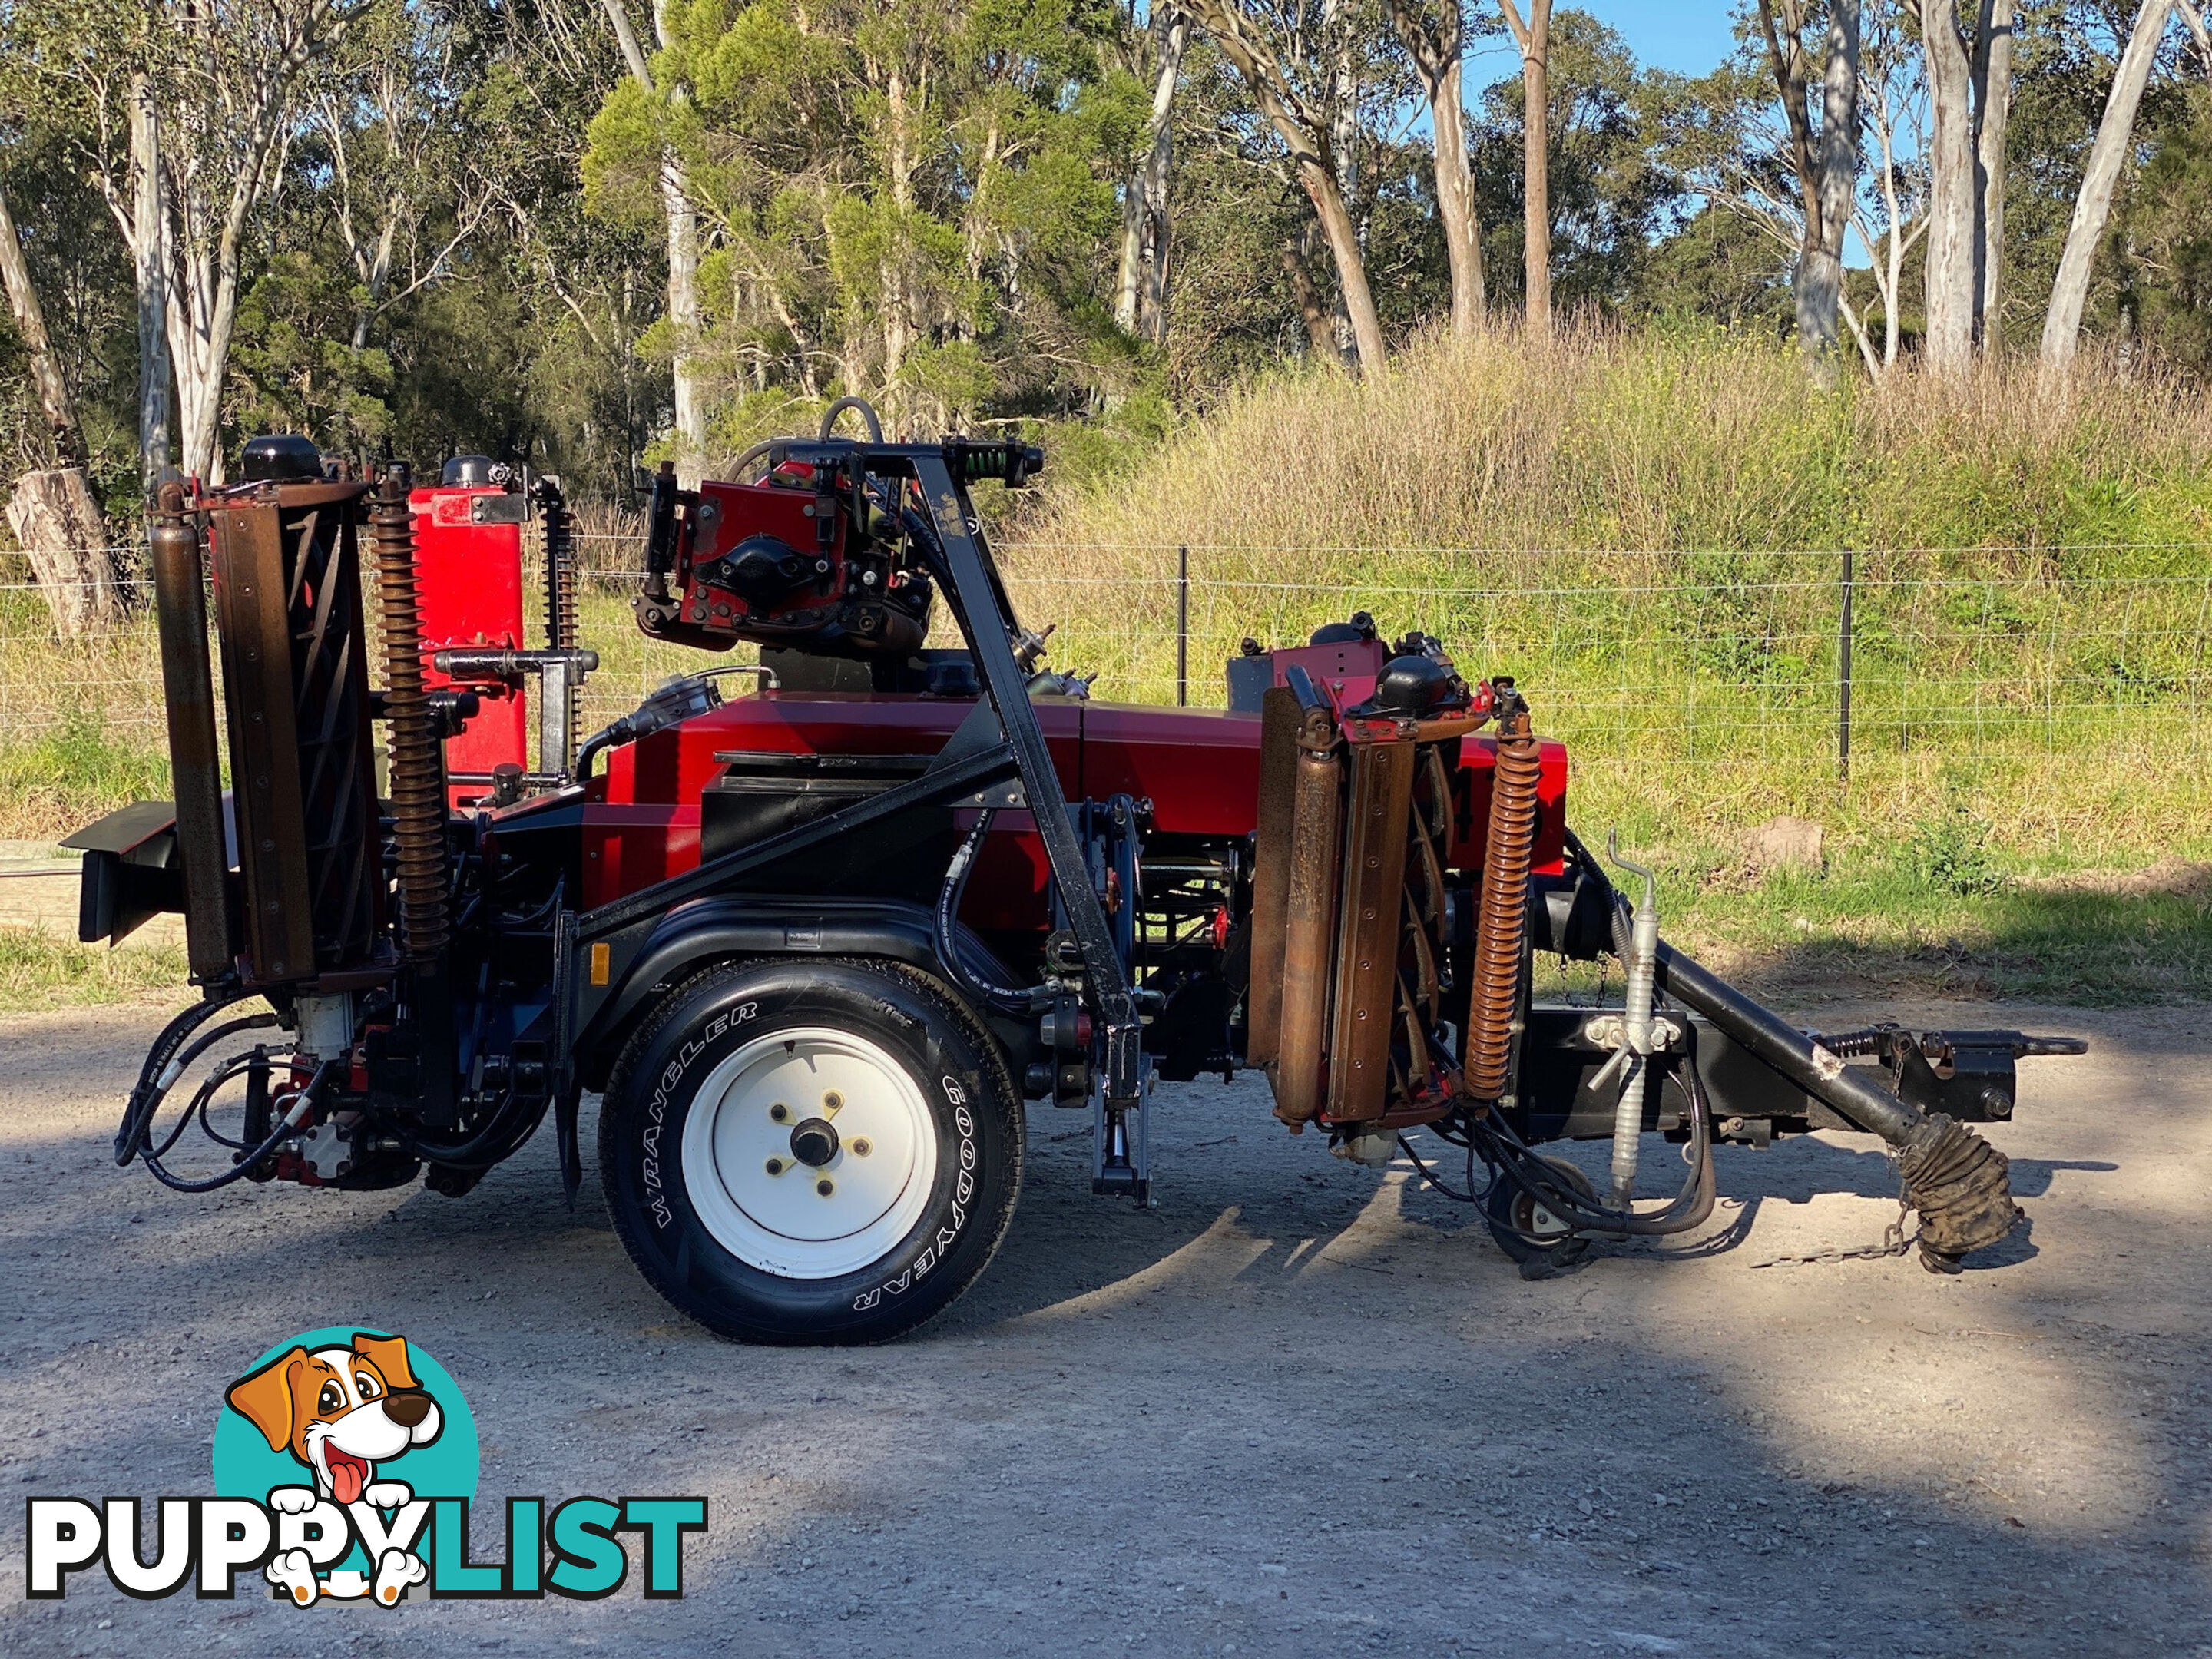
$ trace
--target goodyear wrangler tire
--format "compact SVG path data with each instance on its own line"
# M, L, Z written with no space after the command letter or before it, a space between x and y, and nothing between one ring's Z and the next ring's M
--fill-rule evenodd
M886 1340L912 1328L950 1304L988 1264L1010 1221L1019 1180L1024 1135L1020 1103L994 1042L938 982L896 963L815 960L757 962L717 968L677 988L627 1044L609 1082L599 1127L601 1176L616 1230L643 1275L674 1305L723 1336L759 1343L857 1343Z

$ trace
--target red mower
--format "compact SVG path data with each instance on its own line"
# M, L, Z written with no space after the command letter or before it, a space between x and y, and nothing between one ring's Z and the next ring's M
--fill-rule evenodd
M233 487L163 490L151 536L176 802L134 805L83 830L82 937L117 939L158 910L182 912L198 1000L153 1044L117 1135L116 1157L185 1192L249 1181L465 1194L550 1120L570 1196L580 1180L580 1095L601 1091L598 1164L614 1223L641 1271L674 1304L726 1336L779 1343L891 1337L949 1304L997 1249L1022 1176L1025 1101L1090 1114L1094 1191L1150 1202L1149 1105L1158 1085L1256 1067L1285 1127L1363 1164L1388 1164L1416 1127L1465 1154L1464 1190L1502 1247L1534 1274L1565 1266L1592 1241L1684 1232L1714 1207L1713 1144L1826 1128L1869 1132L1894 1147L1923 1264L1946 1273L2016 1223L2005 1159L1967 1125L2013 1114L2017 1057L2085 1047L2008 1030L1798 1030L1662 941L1648 873L1632 901L1566 823L1567 760L1510 677L1471 678L1421 631L1390 641L1365 616L1229 662L1225 711L1108 704L1043 663L1043 641L1014 615L969 495L981 480L1020 488L1044 459L1017 441L886 442L870 437L775 441L695 491L656 481L635 614L647 635L715 652L751 642L760 660L672 678L604 731L579 733L576 693L598 659L576 637L572 526L558 483L463 457L434 489L343 477L301 439L254 440ZM1617 960L1626 994L1618 1007L1551 1006L1530 994L1535 953ZM1649 1133L1684 1146L1688 1175L1670 1201L1632 1200ZM535 520L547 555L543 645L525 645L522 527ZM1607 1190L1538 1146L1597 1137L1613 1143ZM220 1150L198 1177L170 1163L194 1121ZM967 648L924 646L941 603ZM372 684L365 580L375 588L380 671Z

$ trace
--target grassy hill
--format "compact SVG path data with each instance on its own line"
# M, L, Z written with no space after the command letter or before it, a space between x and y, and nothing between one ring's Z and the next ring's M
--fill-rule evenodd
M1830 969L1868 953L1939 986L2105 996L2212 992L2212 406L2192 389L2105 368L2058 401L2019 372L1951 389L1903 374L1890 386L1816 390L1793 354L1758 342L1650 333L1572 336L1534 353L1512 338L1414 349L1373 383L1321 371L1271 376L1185 426L1139 462L1030 497L1000 542L1012 586L1030 623L1055 621L1054 663L1100 675L1100 696L1173 700L1178 549L1189 550L1191 702L1219 703L1222 662L1246 635L1279 644L1362 608L1392 634L1416 627L1442 636L1468 674L1514 673L1572 756L1571 813L1593 838L1612 825L1667 868L1674 928L1722 956ZM49 836L165 782L153 629L142 617L107 639L62 648L43 637L35 593L0 592L0 836ZM587 717L605 719L697 655L641 641L611 588L586 596L587 635L605 657ZM1784 811L1815 818L1827 832L1823 870L1753 882L1740 856L1742 830ZM1837 760L1844 550L1853 559L1852 762L1847 782Z
M2033 855L2154 854L2212 835L2212 798L2204 788L2207 605L2212 599L2212 408L2185 387L2094 374L2069 402L2042 398L2025 374L1950 389L1905 375L1891 388L1814 389L1792 354L1745 341L1584 335L1532 355L1510 340L1414 352L1384 381L1316 373L1266 380L1183 433L1131 474L1051 498L1007 555L1025 609L1061 623L1055 657L1103 673L1102 693L1172 696L1177 548L1189 547L1194 702L1218 701L1219 664L1246 635L1279 643L1362 607L1390 632L1416 626L1443 637L1468 673L1516 673L1548 726L1576 746L1583 803L1644 840L1707 837L1788 809L1871 831L1959 805L1992 821L1999 846ZM1844 787L1836 761L1843 550L1854 550L1853 778Z

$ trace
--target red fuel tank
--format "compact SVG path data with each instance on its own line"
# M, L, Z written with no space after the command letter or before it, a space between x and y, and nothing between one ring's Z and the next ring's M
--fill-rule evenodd
M411 491L408 501L415 515L425 683L433 690L457 684L432 664L435 652L461 647L521 649L525 645L522 580L522 527L527 516L527 498L505 477L506 469L479 457L462 457L446 464L447 483ZM445 746L454 806L472 803L486 793L493 768L507 763L527 766L526 693L519 684L470 680L464 684L479 697L479 713Z

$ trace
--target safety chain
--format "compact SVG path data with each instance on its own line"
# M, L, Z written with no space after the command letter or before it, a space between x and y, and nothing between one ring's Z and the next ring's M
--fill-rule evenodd
M1846 1249L1832 1248L1806 1254L1784 1255L1750 1264L1753 1270L1781 1265L1824 1265L1858 1260L1878 1260L1904 1255L1919 1238L1917 1230L1909 1237L1905 1230L1910 1213L1910 1204L1904 1193L1902 1174L1899 1170L1899 1212L1887 1228L1882 1243ZM1894 1167L1897 1161L1893 1152L1889 1158Z

